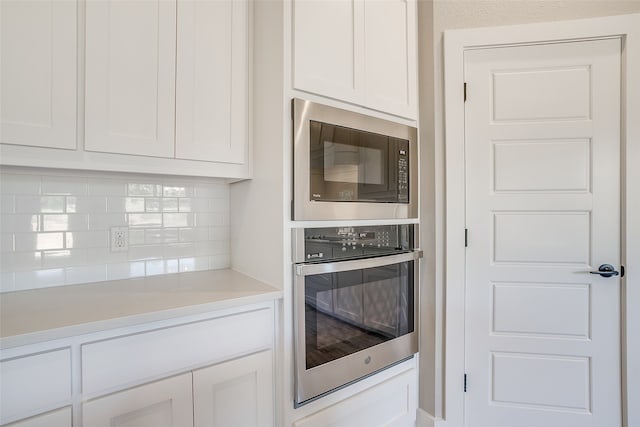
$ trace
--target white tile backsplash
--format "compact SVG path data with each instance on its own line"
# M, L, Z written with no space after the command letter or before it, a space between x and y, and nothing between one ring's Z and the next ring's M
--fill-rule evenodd
M187 271L228 268L230 264L229 229L229 186L221 180L212 179L91 172L61 171L43 169L0 167L0 292L165 274ZM110 247L110 229L117 226L129 228L129 249L125 252L111 252Z

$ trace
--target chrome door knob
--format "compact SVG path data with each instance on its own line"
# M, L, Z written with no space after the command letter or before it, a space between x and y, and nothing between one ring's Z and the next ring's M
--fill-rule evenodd
M602 264L601 266L600 264L598 271L591 271L590 274L597 274L601 276L602 277L606 277L606 278L619 275L619 272L615 270L615 269L612 265L608 264Z

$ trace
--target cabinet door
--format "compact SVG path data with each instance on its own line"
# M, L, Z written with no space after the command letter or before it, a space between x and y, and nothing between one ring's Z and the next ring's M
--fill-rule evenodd
M175 70L176 10L175 0L141 0L131 1L109 0L94 0L86 2L86 71L85 124L85 150L164 157L174 157Z
M178 0L176 100L176 158L234 163L244 163L248 138L248 95L249 9L248 0Z
M89 401L83 405L83 425L93 427L187 427L193 425L192 377L191 373L188 373L141 386Z
M317 0L295 0L293 4L294 86L297 89L352 102L361 102L363 87L363 24L364 2L360 0L337 0L333 1Z
M71 407L67 407L62 409L51 412L38 416L14 423L6 425L5 427L72 427L72 418Z
M269 350L199 370L193 372L194 404L194 427L228 427L232 426L253 427L269 427L274 425L273 402L273 375L272 352Z
M364 11L365 104L371 108L411 118L416 118L417 89L416 78L417 69L416 56L416 0L378 0L365 2Z
M2 143L72 149L76 148L76 76L77 72L76 15L76 0L41 0L35 1L13 0L1 0L0 5L0 40L1 47L0 70L1 116L0 133Z

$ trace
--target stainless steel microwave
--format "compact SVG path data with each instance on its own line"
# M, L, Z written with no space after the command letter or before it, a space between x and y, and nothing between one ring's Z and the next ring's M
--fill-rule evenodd
M293 199L292 219L297 220L407 219L416 218L418 213L417 168L417 130L413 127L378 118L295 98L292 103L294 152L293 157Z

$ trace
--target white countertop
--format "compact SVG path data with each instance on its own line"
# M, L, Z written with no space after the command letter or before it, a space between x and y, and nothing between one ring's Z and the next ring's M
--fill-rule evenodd
M109 329L200 313L282 298L282 291L264 283L232 270L209 270L78 285L64 286L0 294L0 349L13 347Z

